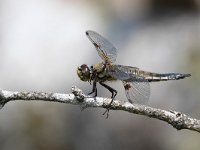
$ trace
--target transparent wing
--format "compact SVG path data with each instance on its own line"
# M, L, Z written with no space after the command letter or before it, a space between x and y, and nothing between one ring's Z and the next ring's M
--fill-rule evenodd
M123 85L125 89L126 96L130 103L147 104L148 101L150 96L150 86L148 82L149 81L141 81L143 82L139 81L139 83L136 79L136 81L130 82L123 81Z
M92 42L96 49L100 57L106 62L111 63L116 61L117 53L117 51L115 47L106 39L96 32L94 31L89 30L91 31L86 31L86 34L90 41Z
M108 70L108 74L114 78L120 80L124 81L132 78L133 77L132 74L126 72L121 66L122 65L110 65L108 69L106 70Z
M122 80L123 84L123 85L125 89L126 96L130 103L134 103L145 104L148 102L150 95L150 85L148 81L143 77L135 75L131 72L130 71L131 68L133 70L134 67L123 66L119 65L112 65L114 66L110 66L108 73L110 75L115 78L119 80Z

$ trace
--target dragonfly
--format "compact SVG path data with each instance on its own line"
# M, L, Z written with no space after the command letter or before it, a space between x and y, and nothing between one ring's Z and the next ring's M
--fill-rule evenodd
M86 35L93 44L97 51L99 55L103 61L94 65L90 66L83 64L77 68L77 74L79 78L83 81L88 82L93 85L92 92L88 93L89 95L93 94L97 97L97 83L104 87L111 92L111 100L107 108L107 110L104 114L109 111L109 109L115 98L117 94L117 90L107 85L107 81L115 81L119 80L122 81L123 86L125 90L126 97L130 103L147 104L150 96L150 82L166 81L171 80L177 80L192 76L190 74L172 73L167 73L163 74L146 71L140 69L136 67L120 65L116 64L115 63L117 55L117 49L105 38L96 32L89 30L86 31ZM107 116L108 118L108 113Z

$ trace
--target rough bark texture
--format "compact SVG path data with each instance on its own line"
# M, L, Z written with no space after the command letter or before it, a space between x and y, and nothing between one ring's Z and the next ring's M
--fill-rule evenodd
M84 94L81 90L74 86L73 88L72 86L72 94L49 93L39 92L14 92L10 91L0 90L0 106L3 107L7 102L17 100L23 100L27 101L32 100L39 100L46 101L63 103L67 103L77 105L79 105L84 109L88 107L99 107L106 108L111 100L110 98L95 97L89 97ZM145 105L131 104L127 102L123 103L117 100L115 100L112 104L111 108L109 109L116 110L123 110L132 113L146 116L158 119L166 122L170 124L175 128L178 130L185 129L187 129L195 131L200 132L200 120L195 119L180 112L172 111L168 111L160 109L150 107Z

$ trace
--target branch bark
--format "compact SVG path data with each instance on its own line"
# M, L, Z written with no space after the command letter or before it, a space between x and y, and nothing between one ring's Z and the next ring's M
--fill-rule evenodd
M89 97L82 92L83 91L74 86L73 88L72 86L72 94L49 93L41 92L14 92L10 91L0 90L0 107L2 107L8 102L18 100L23 100L27 101L34 100L38 100L54 102L65 103L76 105L79 105L84 109L88 107L96 107L107 108L111 100L110 98L95 97ZM118 100L114 100L110 109L115 110L121 110L136 114L142 115L150 117L164 121L171 125L178 130L185 129L187 129L195 131L200 132L200 120L191 117L186 115L181 112L172 111L168 111L156 108L153 108L145 105L133 104L127 103L129 102L123 103Z

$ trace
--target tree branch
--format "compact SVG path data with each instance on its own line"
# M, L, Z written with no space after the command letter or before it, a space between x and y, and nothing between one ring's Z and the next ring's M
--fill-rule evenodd
M110 98L95 97L89 97L84 94L81 90L74 86L73 88L72 86L72 94L49 93L39 92L14 92L10 91L0 90L0 106L2 107L8 102L16 100L23 100L27 101L32 100L39 100L46 101L63 103L67 103L75 105L80 105L83 109L87 107L96 107L107 108L111 100ZM146 116L158 119L166 122L170 124L175 128L178 130L185 129L187 129L195 131L200 132L200 120L196 119L186 115L181 112L172 111L168 111L160 109L150 107L145 105L133 104L127 103L129 102L123 103L118 100L114 100L110 109L115 110L123 110L132 113Z

